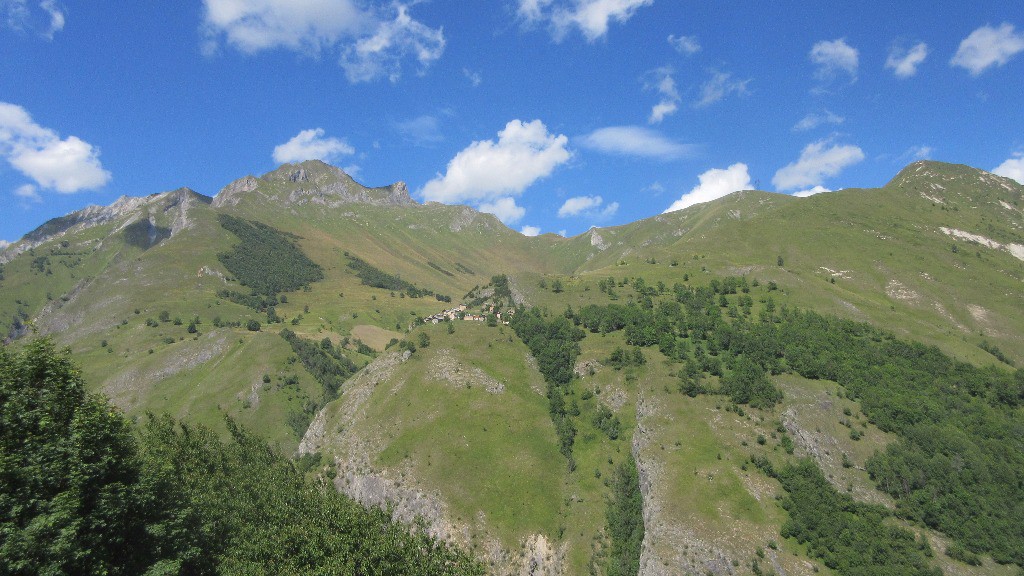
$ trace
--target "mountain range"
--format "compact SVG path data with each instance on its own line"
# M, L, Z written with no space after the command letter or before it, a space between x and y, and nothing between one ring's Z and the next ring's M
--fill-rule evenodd
M88 208L48 221L0 253L0 330L14 345L34 331L70 348L89 383L132 417L163 412L224 432L224 414L262 436L285 455L316 462L309 471L369 506L392 506L394 516L466 548L500 574L611 574L616 543L608 512L624 461L633 461L643 505L639 573L780 574L847 573L785 527L796 513L782 505L787 476L751 464L758 457L806 457L820 468L838 493L896 512L889 524L904 526L937 552L965 545L972 556L929 552L927 564L948 574L1014 574L1014 560L901 511L904 505L883 488L867 461L904 438L874 415L863 393L827 377L812 378L789 363L768 374L782 399L760 406L711 393L680 394L684 368L665 346L610 327L581 331L566 398L573 408L555 418L546 359L516 320L532 309L586 328L585 308L649 309L658 322L667 303L684 303L708 285L724 317L782 323L775 310L800 310L855 323L979 369L1010 375L1024 362L1024 185L968 166L926 161L911 163L882 188L845 190L802 198L751 189L676 212L566 238L551 234L528 238L470 207L415 202L404 183L368 189L334 166L311 160L230 182L213 199L185 188ZM741 367L727 359L725 368L703 370L713 391ZM567 463L558 417L574 425L575 443Z

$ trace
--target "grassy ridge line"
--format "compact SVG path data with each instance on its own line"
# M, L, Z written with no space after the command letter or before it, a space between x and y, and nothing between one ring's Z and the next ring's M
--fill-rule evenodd
M766 193L736 194L707 205L656 217L620 227L595 230L569 242L589 245L591 234L601 237L605 250L589 247L590 258L576 273L642 274L671 284L681 273L722 275L744 271L788 285L792 304L857 320L868 320L908 338L940 346L947 352L976 363L989 361L975 346L985 338L998 339L998 347L1013 360L1024 361L1024 325L1016 312L1019 284L1024 275L1024 263L1004 252L959 242L939 231L943 227L967 230L1005 242L1020 238L1018 210L1008 223L1005 205L1020 204L1022 188L1011 191L986 181L978 170L929 162L928 170L947 168L960 178L955 191L948 181L945 205L921 197L921 190L935 196L924 176L880 189L843 191L799 200ZM784 256L784 266L775 266L778 255ZM961 244L958 254L950 250L952 243ZM658 265L641 264L653 256ZM713 213L712 219L698 216ZM668 266L675 259L679 266Z

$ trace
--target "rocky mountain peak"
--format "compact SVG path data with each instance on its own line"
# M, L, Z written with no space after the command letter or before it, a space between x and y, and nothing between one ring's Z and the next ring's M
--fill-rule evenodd
M934 203L944 203L954 198L958 198L962 201L995 202L1001 199L1020 200L1024 192L1024 186L1013 180L965 165L931 161L918 161L910 164L896 175L885 187L890 188L900 188L917 193Z
M216 196L213 206L234 206L246 199L254 199L291 205L311 204L332 207L355 203L375 205L403 205L416 204L409 194L406 183L400 182L384 187L368 188L358 183L341 169L318 160L309 160L296 164L286 164L260 177L246 176L227 185Z
M51 219L29 233L3 253L0 262L7 261L24 252L62 235L113 222L122 222L116 230L120 230L137 221L145 219L153 220L158 214L168 221L168 236L191 226L190 211L196 204L210 204L213 199L183 186L175 190L140 197L122 196L108 206L91 205L63 216Z
M1008 183L1017 184L1010 180L970 166L927 160L913 162L900 171L886 186L899 185L937 183L958 183L975 185L980 184L1002 184L1004 180Z

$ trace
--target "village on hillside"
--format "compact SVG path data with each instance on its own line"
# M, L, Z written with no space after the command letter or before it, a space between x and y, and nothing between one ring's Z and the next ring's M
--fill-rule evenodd
M469 321L486 322L489 316L493 316L496 322L507 326L516 312L514 308L509 308L503 312L497 305L483 305L479 313L467 312L468 308L464 303L457 306L432 315L423 319L424 323L437 324L441 322L460 320Z

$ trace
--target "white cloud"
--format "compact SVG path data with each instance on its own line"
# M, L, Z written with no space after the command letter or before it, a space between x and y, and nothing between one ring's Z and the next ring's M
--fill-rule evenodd
M677 37L673 35L669 35L667 39L668 43L679 52L688 55L694 54L700 51L701 47L696 36L681 36Z
M216 44L223 36L225 41L244 53L252 54L262 50L282 47L308 53L317 54L336 45L343 40L356 36L366 26L374 24L376 19L369 13L363 11L354 0L204 0L205 11L203 27L208 41Z
M533 237L539 235L541 231L541 228L534 226L524 225L520 232L525 236L529 237Z
M394 126L404 139L418 146L427 146L441 142L445 139L440 129L440 125L439 121L435 116L427 115L423 115L407 121L399 122Z
M586 215L592 218L603 218L613 216L617 211L620 205L616 202L612 202L599 210L603 203L602 196L578 196L566 200L558 211L558 217L563 218L573 216Z
M14 194L26 201L37 202L41 202L42 198L35 185L30 184L27 184L20 186L14 190Z
M42 188L55 190L62 193L69 193L102 187L110 180L111 174L103 168L99 160L99 149L73 135L61 140L58 133L35 123L24 108L10 103L0 102L0 155L22 174L32 179Z
M852 79L856 79L859 65L859 51L849 45L841 38L833 41L819 41L814 45L809 55L810 59L818 68L815 75L819 80L826 81L833 79L838 72L846 72Z
M473 87L478 87L483 81L481 73L477 71L473 71L467 68L463 68L463 74L470 82Z
M0 239L0 251L4 251L7 247L11 245L10 241Z
M683 209L697 204L711 201L737 191L746 190L753 188L750 178L747 165L743 163L736 163L724 169L713 168L699 175L699 184L683 195L663 212L667 213Z
M565 217L574 216L586 210L590 210L599 206L603 203L603 199L599 196L580 196L567 199L559 209L558 214L559 217Z
M571 29L578 29L590 43L606 36L611 20L621 23L628 21L639 8L652 5L654 0L519 0L517 14L528 22L550 21L553 35L556 41L561 41Z
M349 80L354 83L385 77L394 82L400 78L402 60L414 57L423 70L442 55L445 45L442 28L433 29L411 18L408 5L379 2L370 5L356 0L204 0L205 10L203 26L205 51L211 55L223 41L247 55L270 49L283 48L314 56L335 51L340 54L339 64L343 67Z
M921 42L908 49L896 46L892 46L885 65L886 69L892 69L898 78L907 78L915 75L917 71L917 67L925 60L928 54L928 48L925 42Z
M503 197L517 196L539 179L549 176L555 168L569 160L572 154L567 148L568 138L563 135L549 134L544 124L539 120L528 122L513 119L498 134L498 140L475 141L456 155L448 164L445 175L438 175L423 186L421 193L425 200L449 203L468 202L473 203L492 202Z
M652 107L652 110L648 122L651 124L656 124L661 122L665 117L675 113L678 109L678 104L674 101L663 100Z
M790 194L795 197L807 197L822 193L832 192L833 191L820 185L817 185L810 189L800 191Z
M32 145L16 147L8 157L10 164L24 174L36 181L41 187L48 188L64 193L71 193L86 189L94 189L105 185L110 179L110 173L102 168L98 157L100 152L91 145L74 136L63 139L56 138L36 147Z
M810 113L798 122L792 129L794 131L804 131L813 129L823 124L832 124L837 125L844 122L845 118L834 113L826 109L820 114L814 113Z
M798 160L778 170L772 180L774 186L779 190L789 190L809 186L821 185L825 178L837 175L844 169L863 160L865 156L862 150L854 145L844 145L832 144L830 140L822 140L807 145L803 150Z
M442 28L432 29L410 17L406 6L396 4L398 13L393 21L380 23L374 36L362 38L344 51L341 63L350 82L368 81L385 76L393 83L399 81L401 74L401 60L407 56L414 56L423 70L442 56L446 43Z
M517 13L520 17L529 22L533 22L541 20L545 17L545 12L548 6L553 0L519 0L518 4Z
M40 0L40 8L48 14L49 18L49 28L46 34L51 40L55 33L63 29L65 24L65 15L56 5L55 0Z
M1024 153L1018 152L998 166L992 170L992 173L1015 180L1020 184L1024 184Z
M512 224L522 219L526 212L525 208L517 205L514 198L510 197L502 197L489 202L484 202L479 205L480 212L490 213L496 216L505 224Z
M909 162L920 160L929 159L934 151L933 147L924 145L916 145L910 147L899 156L900 161Z
M3 19L2 23L14 30L35 32L48 39L52 40L55 34L63 29L65 24L65 14L57 5L55 0L40 0L36 2L30 2L26 0L0 0L0 15Z
M717 72L712 72L712 77L702 85L701 92L701 97L695 105L697 107L705 107L719 101L729 94L734 93L738 95L742 95L747 93L746 87L750 80L732 80L731 73Z
M344 155L352 155L356 150L343 140L331 137L324 138L325 131L321 128L316 128L301 131L287 142L275 147L273 153L273 159L278 164L302 162L306 160L317 159L325 161L330 161Z
M564 237L562 238L567 237L567 231L566 229L562 229L557 232L558 235Z
M657 91L663 99L653 107L648 122L653 125L662 122L666 116L673 114L677 111L680 98L673 76L673 70L668 66L650 71L645 82L645 89Z
M696 147L692 145L682 144L669 139L657 132L643 127L635 126L612 126L598 129L591 133L578 139L580 145L605 153L652 158L663 160L670 160L693 155Z
M971 74L976 76L992 66L1001 66L1005 64L1013 57L1024 50L1024 33L1017 33L1014 26L1008 23L1003 23L997 29L987 25L976 29L961 42L957 51L949 63L953 66L957 66L967 69Z

